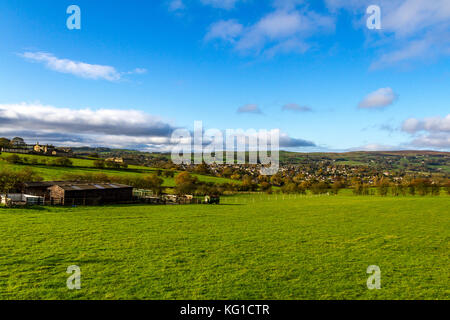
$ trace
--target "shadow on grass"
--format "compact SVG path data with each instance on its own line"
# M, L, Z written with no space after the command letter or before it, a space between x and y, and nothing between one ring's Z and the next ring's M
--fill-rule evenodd
M43 211L48 211L49 209L48 207L38 206L11 206L13 207L0 206L0 210L20 210L27 209L25 210Z

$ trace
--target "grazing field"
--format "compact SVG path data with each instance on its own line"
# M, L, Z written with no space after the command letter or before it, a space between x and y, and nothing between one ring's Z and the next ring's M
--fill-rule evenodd
M152 168L142 166L130 165L125 169L99 169L94 167L94 160L73 158L69 159L73 162L73 167L62 167L39 164L14 164L8 163L5 159L12 154L10 153L2 153L0 156L0 169L7 168L18 171L28 168L32 169L34 171L46 181L52 181L63 180L65 175L70 174L77 174L82 175L88 173L103 173L108 175L142 177L142 174L148 174L155 173L159 170L164 171L163 169ZM228 183L232 182L236 183L240 183L239 181L218 177L195 174L191 174L201 181L205 182L224 183ZM43 156L37 155L24 155L16 154L22 158L35 159L41 162L43 158L49 161L55 160L56 157ZM161 176L164 181L163 187L174 187L175 185L174 178Z
M383 197L323 196L243 195L222 199L224 204L217 206L198 205L186 206L126 206L18 209L0 209L0 299L450 299L449 253L450 249L450 197ZM81 290L68 290L66 286L67 268L70 264L81 267ZM370 265L378 265L381 269L381 290L368 290L366 269Z

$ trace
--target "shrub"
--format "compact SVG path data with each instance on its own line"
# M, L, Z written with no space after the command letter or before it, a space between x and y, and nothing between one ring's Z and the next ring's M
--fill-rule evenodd
M282 187L281 188L283 193L290 194L296 193L297 189L297 185L296 184L291 182L291 183L286 184Z
M387 196L387 195L389 191L389 182L385 180L381 180L377 185L378 194L381 196Z
M19 171L13 171L9 169L2 169L0 172L0 192L7 193L11 191L11 190L20 191L22 190L25 182L38 181L43 181L42 177L38 176L33 170L29 168L24 169Z
M431 194L434 196L439 196L441 191L441 186L437 183L433 183L431 186Z
M450 181L447 181L445 185L445 189L448 195L450 195Z
M335 181L331 186L331 193L335 195L338 195L339 192L343 187L342 183L338 181Z
M93 162L93 166L96 168L102 169L105 168L105 160L103 159L98 159Z
M105 161L106 167L112 169L118 169L120 168L120 164L114 161L108 160L110 161Z
M57 158L51 162L52 164L52 165L65 167L69 167L73 166L73 163L69 158L65 157L60 157L58 158Z
M12 154L8 156L4 159L9 163L16 164L23 162L22 161L21 157L16 154Z
M325 182L319 182L317 183L313 183L310 188L311 192L316 195L319 194L324 194L328 192L329 190L329 185Z
M270 183L266 182L262 182L260 185L260 190L269 194L273 193L272 192L272 185Z

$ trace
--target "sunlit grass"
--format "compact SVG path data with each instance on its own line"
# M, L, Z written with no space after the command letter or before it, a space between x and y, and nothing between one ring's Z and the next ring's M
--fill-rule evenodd
M26 209L0 209L0 298L7 299L446 299L450 298L449 259L450 221L449 217L450 197L355 197L345 194L337 197L323 196L243 195L222 199L223 205L161 206L124 206ZM79 265L82 273L82 290L72 292L66 288L66 268L71 265ZM368 265L378 265L381 269L382 290L369 291L366 285Z

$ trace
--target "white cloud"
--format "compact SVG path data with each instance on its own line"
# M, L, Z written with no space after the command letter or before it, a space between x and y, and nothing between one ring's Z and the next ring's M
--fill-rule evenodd
M147 73L148 70L144 68L137 68L132 71L128 73L132 74L143 74Z
M240 113L246 113L261 114L262 112L257 104L248 104L239 108L237 112Z
M373 70L382 68L388 66L394 65L401 62L419 58L423 57L430 54L428 51L433 45L433 41L430 41L430 39L421 39L416 41L412 41L404 45L400 48L384 54L377 60L372 63L370 67Z
M374 143L373 143L355 148L352 148L347 151L365 151L369 152L380 151L390 151L397 150L400 148L398 147L392 146Z
M450 147L450 135L438 134L432 134L430 135L423 135L416 138L411 142L411 145L422 148L428 148L449 149Z
M274 0L273 2L273 6L276 8L280 9L289 10L294 9L297 5L302 4L306 1L304 0Z
M332 11L342 9L350 10L354 14L365 14L365 9L370 5L375 4L380 5L382 15L381 19L382 25L382 29L380 33L384 38L382 42L384 47L383 52L378 60L373 63L371 68L374 69L387 67L416 60L424 60L432 56L449 55L450 51L449 38L450 40L450 1L446 0L378 0L376 4L371 0L326 0L328 6ZM365 28L365 16L359 22L361 28Z
M260 20L255 26L254 30L262 35L271 38L276 38L290 36L294 34L303 27L303 22L300 13L295 11L293 12L278 11L268 15Z
M412 145L423 148L428 148L449 149L450 147L450 135L448 134L432 134L430 135L423 135L416 138L411 142Z
M265 48L270 56L279 51L286 53L292 51L304 53L309 46L304 43L304 39L317 32L324 30L334 30L334 21L329 17L324 16L311 12L306 12L277 10L265 16L254 25L246 29L246 31L236 44L236 50L243 52L259 52Z
M447 0L435 0L431 1L427 0L420 0L388 1L384 0L383 3L387 8L383 24L386 29L395 32L398 37L409 36L432 27L436 27L442 25L448 25L450 17L450 2Z
M283 106L282 109L283 111L287 111L304 112L311 112L312 110L310 107L306 106L302 106L294 103L290 103Z
M368 95L359 103L358 107L364 109L368 109L383 108L388 106L392 104L396 100L397 96L391 88L382 88L373 92Z
M270 58L271 58L279 54L284 54L293 53L302 54L309 50L311 46L308 44L298 39L288 39L286 40L281 42L269 48L265 51L265 55Z
M172 139L172 134L177 128L155 116L135 110L95 109L79 109L59 108L52 106L35 103L22 103L18 104L0 104L0 135L9 137L22 136L29 144L38 141L42 143L51 143L58 146L99 146L117 148L130 148L148 151L170 152L173 146L181 141ZM290 137L286 133L280 132L280 147L289 148L314 146L313 142Z
M241 0L201 0L201 1L204 5L208 5L213 7L216 8L224 9L229 10L235 7L235 4Z
M43 63L48 69L58 72L67 74L71 74L81 78L98 80L117 81L121 79L123 73L118 72L115 67L104 65L98 65L75 61L67 59L60 59L50 53L44 52L25 52L25 53L19 55L26 59L33 62ZM138 68L130 72L126 72L126 74L141 74L146 72L146 69Z
M314 142L306 140L294 138L290 137L290 136L283 132L280 132L280 148L288 148L309 147L315 147L316 145Z
M422 147L445 148L450 148L450 114L445 117L436 117L421 119L411 118L404 121L402 126L402 130L414 136L414 138L411 144L415 146Z
M375 4L373 0L326 0L328 7L332 10L346 9L365 14L365 9L370 5L378 4L381 8L382 18L382 28L386 31L395 33L397 37L406 37L439 25L448 25L450 16L450 2L447 0L378 0Z
M315 143L307 140L294 138L279 129L273 129L265 131L262 130L258 131L252 129L248 130L229 132L225 131L223 134L224 150L236 150L236 145L231 146L227 145L227 142L234 138L238 138L245 146L248 151L275 150L275 146L272 145L272 137L277 136L279 137L278 146L285 149L305 147L316 147ZM254 139L259 139L257 145L249 145L250 140ZM208 144L213 143L214 139L210 139L207 141L203 140ZM221 140L217 139L219 143L220 145Z
M243 30L243 26L234 20L229 20L225 21L223 20L217 22L210 26L209 30L205 37L205 41L209 41L213 39L221 39L226 41L233 42L235 38L241 34Z
M0 104L0 126L2 130L22 130L41 131L46 133L61 134L79 134L121 136L129 136L145 138L152 137L167 137L174 129L170 124L163 122L160 118L135 110L97 109L78 109L60 108L39 104L20 103L22 104Z
M295 9L299 1L274 1L275 10L264 16L258 21L252 25L246 27L234 20L220 21L212 25L205 38L206 40L219 39L226 40L234 45L235 49L241 53L248 54L257 54L262 52L267 56L271 57L279 53L304 53L311 47L304 41L309 37L319 32L328 32L334 30L334 21L331 17L319 14L312 11Z
M421 124L420 120L412 118L405 121L404 122L402 126L402 130L409 133L414 133L420 130Z
M185 9L185 6L183 0L171 0L169 4L169 11L176 11Z
M424 118L426 119L421 120L413 118L408 119L403 123L402 130L409 133L416 133L420 131L425 131L437 133L444 133L442 132L450 133L450 114L443 118L441 117Z
M424 128L426 131L435 132L445 132L450 133L450 114L445 117L446 118L436 117L432 118L428 118L423 121L424 123Z

